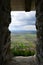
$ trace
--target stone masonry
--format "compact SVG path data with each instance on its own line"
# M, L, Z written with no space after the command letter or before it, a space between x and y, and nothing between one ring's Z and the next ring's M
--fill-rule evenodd
M36 0L36 23L37 35L37 41L36 48L37 54L36 55L38 59L38 65L43 65L43 0Z
M0 0L0 65L5 65L10 58L10 31L8 29L9 23L11 22L10 13L10 9L11 11L10 6L10 0Z
M0 65L22 65L20 63L15 61L15 59L13 59L11 60L11 55L10 55L10 43L11 41L10 41L10 31L8 30L8 27L11 21L11 16L10 15L11 8L10 8L10 0L0 0ZM36 2L35 2L35 5L36 5L36 29L37 29L37 44L36 44L36 50L37 52L35 57L29 57L29 60L28 60L28 65L43 65L43 0L35 0ZM24 65L27 65L24 63ZM11 61L10 60L11 60ZM33 61L34 61L34 62Z

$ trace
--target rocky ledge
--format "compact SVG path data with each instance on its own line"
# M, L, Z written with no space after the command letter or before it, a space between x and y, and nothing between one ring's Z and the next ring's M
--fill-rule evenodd
M10 65L37 65L37 61L36 63L37 59L36 56L30 56L26 57L20 56L16 56L18 57L13 57L12 60L7 64Z

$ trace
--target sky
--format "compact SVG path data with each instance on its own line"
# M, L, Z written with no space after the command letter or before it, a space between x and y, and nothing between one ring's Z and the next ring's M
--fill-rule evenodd
M35 24L36 20L36 16L35 18L36 11L24 12L26 11L11 11L11 22L9 26L9 30L12 31L18 31L27 30L25 31L32 30L36 30Z

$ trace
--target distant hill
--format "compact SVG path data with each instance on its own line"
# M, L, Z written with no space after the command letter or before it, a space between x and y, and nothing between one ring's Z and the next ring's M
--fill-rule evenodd
M32 31L28 31L22 30L24 31L12 31L11 33L15 34L19 34L22 33L20 34L27 33L36 34L36 31L30 30Z

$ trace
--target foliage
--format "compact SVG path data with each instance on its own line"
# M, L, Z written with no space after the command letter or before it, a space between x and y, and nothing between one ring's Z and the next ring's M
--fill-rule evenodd
M35 42L34 42L36 39L36 35L32 34L18 34L14 35L11 35L11 51L14 57L15 56L31 56L35 54Z
M12 48L11 47L11 51L13 55L14 56L31 56L35 54L35 50L31 49L31 48L26 46L22 43L20 43L17 47L17 45Z

